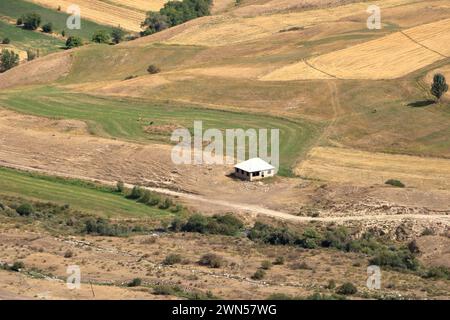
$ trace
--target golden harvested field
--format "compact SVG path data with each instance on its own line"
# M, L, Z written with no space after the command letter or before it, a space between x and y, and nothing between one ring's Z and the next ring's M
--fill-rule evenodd
M424 189L441 189L450 190L450 159L420 157L404 155L394 155L382 153L375 153L345 148L323 147L316 147L308 154L308 159L303 162L296 168L295 173L303 177L328 181L343 182L351 183L355 185L382 184L389 179L397 179L405 183L407 187L412 187Z
M262 80L281 81L313 79L326 79L330 77L325 74L329 74L342 79L390 79L397 78L424 67L434 62L445 58L450 52L448 44L450 40L450 19L448 19L409 29L403 32L399 32L371 41L309 59L308 64L324 72L310 71L304 61L278 69L261 78Z
M66 11L68 7L75 4L79 6L81 10L81 14L82 18L88 19L99 23L114 26L119 26L127 30L133 31L137 32L141 30L140 24L145 20L145 13L139 10L125 7L121 5L115 5L111 3L97 0L32 0L36 3L56 10L60 5L63 12ZM115 3L124 2L132 2L134 1L116 0Z
M308 27L319 24L336 22L346 18L358 15L367 16L367 2L349 4L331 9L320 9L312 11L306 11L248 17L220 16L215 16L198 19L190 23L182 30L168 40L169 43L192 45L217 46L242 42L260 39L277 33L282 30L292 27ZM382 0L373 2L383 9L393 8L400 5L413 4L417 2L416 0Z
M120 6L123 6L142 11L146 12L149 11L157 11L161 8L162 8L165 2L168 2L165 0L109 0L109 2L115 3Z

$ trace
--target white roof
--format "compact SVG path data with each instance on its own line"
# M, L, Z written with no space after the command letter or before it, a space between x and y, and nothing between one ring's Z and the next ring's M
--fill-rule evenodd
M259 158L253 158L235 165L235 168L243 170L247 172L254 172L259 171L272 170L276 168L274 167L265 161Z

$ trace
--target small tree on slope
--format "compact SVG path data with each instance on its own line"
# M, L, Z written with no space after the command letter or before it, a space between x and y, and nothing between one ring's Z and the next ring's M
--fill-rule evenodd
M437 102L439 102L443 94L448 91L448 85L447 85L445 77L441 74L435 74L433 79L433 83L431 89L431 93L437 98Z

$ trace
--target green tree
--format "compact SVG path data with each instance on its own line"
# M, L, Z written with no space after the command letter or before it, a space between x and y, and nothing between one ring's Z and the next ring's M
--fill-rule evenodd
M83 44L83 42L81 38L76 36L71 36L67 39L66 44L66 48L69 49L70 49L84 45Z
M431 93L437 98L437 102L439 102L444 93L448 92L448 86L446 82L446 79L444 75L438 73L434 75L433 79L433 83L431 89Z
M112 31L111 36L113 43L117 44L123 41L125 35L125 31L123 29L119 28L114 28Z
M94 33L92 37L92 41L96 43L102 43L106 44L110 43L111 38L109 34L105 31L103 30L99 30Z
M42 28L43 32L48 33L52 33L53 31L53 24L50 22L44 25L43 26Z
M41 17L39 14L33 13L28 13L22 17L23 27L24 29L31 30L35 30L40 26L41 22Z
M147 28L143 33L142 35L147 35L162 31L163 30L168 28L169 24L166 16L159 13L150 11L151 12L148 12L145 20L142 24L142 27L146 27Z
M19 55L15 53L15 52L11 50L3 49L1 53L0 64L0 72L4 72L18 65L19 63Z
M31 215L34 211L34 209L32 205L27 203L20 205L16 210L17 213L22 216L27 216Z

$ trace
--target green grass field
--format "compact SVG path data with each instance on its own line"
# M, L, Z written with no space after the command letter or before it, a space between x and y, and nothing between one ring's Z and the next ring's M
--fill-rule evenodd
M111 31L113 29L109 26L100 25L94 22L82 19L80 30L69 30L66 25L66 22L69 15L64 12L59 12L22 0L0 0L0 16L7 16L16 19L27 13L38 13L42 18L42 25L48 22L52 22L54 27L54 32L61 33L64 29L66 32L66 36L72 35L81 37L85 39L90 40L94 31L101 30Z
M13 25L7 23L0 20L0 39L9 38L11 41L11 45L21 50L34 49L34 50L39 49L41 54L44 54L56 51L60 49L65 45L63 41L59 39L53 37L39 32L33 32L25 30Z
M112 190L81 181L58 178L0 168L0 193L4 195L20 197L35 201L50 202L61 205L68 204L73 208L84 212L106 217L121 218L146 218L170 216L170 212L147 206L128 199L117 193L112 192Z
M265 128L269 129L276 128L280 130L280 174L289 175L291 167L297 159L311 143L313 139L320 131L318 126L305 121L298 120L294 121L257 114L231 112L201 108L184 105L176 105L172 103L158 103L132 99L118 99L97 97L63 91L53 87L37 87L18 91L12 91L3 95L0 100L5 107L24 113L48 117L86 120L92 133L100 136L115 137L127 140L144 142L155 141L169 143L172 130L166 130L149 133L144 131L144 127L157 128L164 126L180 126L191 129L195 120L202 120L204 129L212 128L223 129L233 128L254 129Z

